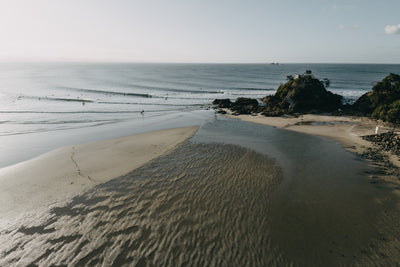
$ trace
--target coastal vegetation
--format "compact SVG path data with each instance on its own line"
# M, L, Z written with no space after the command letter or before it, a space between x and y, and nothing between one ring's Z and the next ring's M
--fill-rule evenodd
M354 103L353 107L356 111L361 112L364 116L369 116L374 119L378 119L389 122L396 123L400 123L400 75L394 74L392 73L379 82L375 85L370 92L364 94Z
M344 114L356 114L378 120L394 123L400 123L400 75L391 73L381 81L376 84L370 92L364 94L352 105L342 105L343 97L327 90L331 82L327 78L320 80L314 77L311 70L307 70L304 74L294 76L288 74L286 83L280 85L276 93L263 98L260 104L256 99L244 98L239 98L232 102L228 99L218 99L214 100L213 104L220 108L228 108L235 114L245 114L260 113L266 116L279 116L287 114L324 113L329 113L341 111Z
M296 77L288 76L288 80L285 84L280 85L275 95L267 96L262 99L262 101L265 105L265 109L262 113L267 116L274 116L289 113L323 112L331 112L336 110L341 107L342 100L342 96L333 93L327 90L325 86L329 85L329 80L320 81L312 75L311 70L307 70L304 75L296 75Z
M313 76L311 71L307 71L302 75L288 75L286 83L279 86L275 94L260 99L238 98L234 103L229 99L217 99L212 103L220 108L219 113L226 113L226 108L231 110L233 115L246 114L259 114L269 117L276 117L281 116L285 118L270 118L266 124L277 127L294 128L303 131L300 127L312 124L314 120L305 114L321 114L315 117L324 117L319 123L332 126L336 123L351 123L347 126L337 126L330 129L331 133L322 133L334 139L346 132L352 132L352 128L358 124L353 122L360 117L369 117L374 120L365 120L361 125L370 129L362 134L358 132L354 136L360 136L362 140L373 144L365 148L360 148L360 143L354 147L361 158L371 160L386 175L400 176L400 170L397 161L392 161L391 156L394 160L400 156L400 135L395 130L400 122L400 75L391 73L373 87L371 91L364 94L354 104L342 104L343 97L327 90L330 84L328 79L319 80ZM355 144L359 143L350 137L350 143ZM250 117L245 117L249 122L254 120ZM253 121L261 122L260 116ZM310 130L317 132L321 134L318 130Z

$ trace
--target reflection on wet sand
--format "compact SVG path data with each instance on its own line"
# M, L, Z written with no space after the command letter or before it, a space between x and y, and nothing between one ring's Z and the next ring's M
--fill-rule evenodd
M30 264L46 266L67 264L76 265L92 265L102 264L115 266L128 265L143 266L147 264L155 266L166 265L175 266L184 264L201 266L212 265L216 266L227 265L246 266L278 264L280 260L272 250L270 243L268 217L268 205L270 193L281 178L281 172L274 162L266 157L246 149L230 145L192 144L188 143L173 153L133 172L126 176L100 186L85 194L75 198L66 206L54 208L49 214L42 214L40 219L16 225L6 231L1 232L1 254L0 265L19 264Z
M0 266L48 266L52 265L87 266L101 265L112 266L281 266L395 265L399 263L400 237L400 215L398 207L399 200L384 184L368 183L368 177L374 170L367 168L363 162L356 162L351 154L346 152L336 144L308 136L268 129L269 145L273 143L282 154L285 162L273 160L267 156L239 146L216 143L205 143L195 139L185 143L173 152L146 165L125 176L101 185L86 193L76 197L66 204L15 222L8 222L7 227L0 227ZM274 142L282 138L291 142ZM269 149L256 143L261 150Z

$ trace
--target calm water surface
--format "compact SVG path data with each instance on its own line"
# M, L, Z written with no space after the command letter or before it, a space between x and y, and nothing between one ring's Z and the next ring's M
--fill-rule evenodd
M35 132L87 127L91 127L101 124L111 124L118 121L141 117L140 111L144 110L149 116L174 111L200 109L210 105L215 98L229 98L233 100L240 96L259 98L274 93L280 84L286 82L286 75L302 73L310 68L318 79L327 78L331 81L330 90L344 96L347 101L353 101L364 93L371 90L372 86L390 73L400 73L400 65L346 64L289 64L274 66L267 64L145 64L57 63L0 63L0 136L31 133Z
M228 98L233 100L239 97L261 98L274 93L280 84L285 82L288 74L302 73L310 68L317 78L328 78L331 82L330 90L344 96L346 101L353 101L364 93L371 90L372 86L390 73L400 73L400 65L346 64L287 64L281 65L257 64L180 64L56 63L0 63L0 151L0 167L7 166L33 157L61 146L91 141L103 137L102 132L114 130L115 134L105 136L105 138L119 137L122 133L126 135L137 132L141 126L137 122L143 120L150 121L166 115L161 121L165 121L178 114L207 109L215 98ZM125 131L127 124L132 124L132 132ZM93 132L91 139L87 137L87 132Z
M335 143L324 139L248 123L225 119L219 119L204 125L195 136L169 155L155 160L125 176L96 187L92 190L50 210L36 213L11 222L3 219L0 234L0 265L36 265L43 266L68 264L73 265L141 266L285 266L392 265L400 262L398 255L399 247L398 240L400 232L398 212L388 189L369 183L368 174L372 169Z

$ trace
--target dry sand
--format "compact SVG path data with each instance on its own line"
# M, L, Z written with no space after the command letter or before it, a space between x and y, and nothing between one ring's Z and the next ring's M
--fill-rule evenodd
M262 115L244 115L234 116L228 113L226 117L239 119L245 121L266 125L289 130L307 134L315 135L329 138L336 141L351 152L362 153L368 148L373 146L373 144L361 138L361 136L370 135L375 133L376 126L379 126L379 133L391 131L392 128L382 123L363 117L332 116L328 115L301 115L297 117L292 116L280 117L266 117ZM388 154L389 158L392 164L400 168L400 162L396 156Z
M173 149L179 144L194 135L198 127L181 128L164 130L101 141L69 147L65 147L49 152L38 157L0 170L0 215L14 215L32 210L41 207L46 207L54 203L65 200L79 193L86 191L94 186L124 175Z

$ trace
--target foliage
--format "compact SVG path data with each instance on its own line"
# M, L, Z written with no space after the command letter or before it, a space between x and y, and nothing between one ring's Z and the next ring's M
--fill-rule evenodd
M371 115L372 118L376 119L380 119L389 122L396 123L400 123L400 100L398 100L389 105L386 104L380 105L375 109Z
M390 104L396 100L400 100L400 76L395 74L391 74L385 78L380 82L374 86L372 90L372 93L369 97L370 100L372 105L371 106L372 108L376 108L381 105L384 104Z
M365 94L358 99L353 106L356 110L363 113L370 116L375 119L379 119L390 122L399 122L400 118L400 75L394 74L392 73L379 82L372 88L372 91Z
M326 90L324 83L310 75L313 72L307 70L305 75L298 75L296 79L289 79L285 84L280 85L275 95L266 97L262 100L266 105L266 110L273 112L280 110L284 113L291 112L307 112L311 111L328 112L336 110L341 106L342 97ZM289 77L294 77L290 75Z

